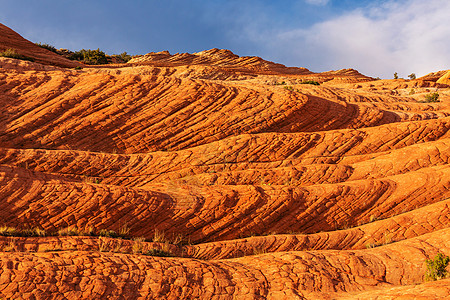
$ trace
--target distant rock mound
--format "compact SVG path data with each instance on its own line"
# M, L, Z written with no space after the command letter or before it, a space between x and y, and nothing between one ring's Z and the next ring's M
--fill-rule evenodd
M437 83L445 84L450 85L450 71L446 71L448 72L446 73L441 77L437 80Z
M146 65L176 67L185 66L201 66L209 68L216 68L213 72L220 72L224 70L235 72L240 72L247 75L283 75L288 77L284 82L299 82L311 80L321 83L331 81L342 83L352 83L370 81L374 79L364 75L353 69L347 69L317 73L312 72L306 68L300 67L288 67L282 64L271 62L256 56L244 56L240 57L229 50L215 48L191 54L187 53L177 53L172 55L167 51L157 52L153 52L143 55L134 57L129 63L136 65ZM301 76L300 80L293 81L291 76ZM211 74L207 74L209 78L214 78Z
M222 67L230 69L239 69L262 73L274 74L292 74L299 75L312 74L312 72L305 68L287 67L284 65L267 61L259 57L253 56L245 56L241 57L228 50L214 48L214 49L207 50L191 54L187 53L178 53L171 55L168 51L158 52L152 52L145 55L135 57L128 63L135 63L139 64L146 63L155 63L173 66L192 65L206 65L216 67Z
M419 78L417 79L419 80L428 81L432 81L436 82L438 80L448 72L444 70L442 71L433 72Z

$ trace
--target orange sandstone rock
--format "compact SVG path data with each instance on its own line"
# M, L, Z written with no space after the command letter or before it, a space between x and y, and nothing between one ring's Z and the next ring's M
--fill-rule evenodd
M439 252L449 255L450 141L450 89L443 70L415 80L373 80L352 69L315 73L303 68L291 68L255 57L240 57L227 50L213 49L191 54L152 53L134 58L130 63L90 67L82 70L63 69L77 64L36 46L0 23L0 49L13 48L22 54L35 58L35 63L0 57L0 226L34 227L53 232L66 227L120 230L126 227L133 241L91 236L0 237L0 298L44 299L49 298L126 299L343 299L381 297L450 297L446 281L424 284L425 260ZM421 103L423 94L438 90L441 103ZM153 249L170 252L176 257L163 258L143 255ZM302 84L306 80L316 80L320 85Z

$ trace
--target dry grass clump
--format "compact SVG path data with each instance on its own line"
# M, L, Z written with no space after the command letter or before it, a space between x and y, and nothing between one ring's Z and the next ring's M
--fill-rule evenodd
M36 227L34 228L22 229L18 229L14 227L5 226L1 226L0 229L0 236L29 237L40 237L47 236L47 232L44 230Z
M8 243L1 248L0 251L7 252L15 252L19 251L18 246L14 237L9 237L8 239Z
M145 242L145 238L141 237L133 239L132 252L134 254L138 254L143 252L144 247L143 243Z
M130 229L126 224L117 232L113 230L102 229L97 231L92 227L79 228L75 226L69 226L58 230L54 232L48 232L39 228L17 229L16 227L4 226L0 226L0 236L6 236L11 238L8 244L3 247L2 251L18 251L14 237L24 237L73 236L86 236L99 237L98 244L98 250L101 252L128 253L156 256L174 256L170 249L171 245L180 245L185 242L182 234L174 235L171 243L163 231L155 230L153 240L153 242L163 244L158 248L153 248L149 249L145 243L146 239L143 237L133 238L131 245L131 249L129 251L122 251L123 239L130 239L129 235ZM73 248L67 248L60 243L57 245L49 245L40 249L40 251L61 251L78 250Z
M267 249L260 247L256 248L253 249L253 254L256 255L260 255L268 253L267 250Z
M370 243L366 244L366 248L368 249L386 245L396 242L397 241L393 239L394 233L389 230L388 231L384 233L383 239L382 241Z

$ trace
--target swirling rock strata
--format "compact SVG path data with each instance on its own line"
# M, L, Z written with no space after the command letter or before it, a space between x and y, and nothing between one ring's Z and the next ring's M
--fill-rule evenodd
M226 50L213 49L192 54L153 53L135 58L129 64L97 66L74 71L64 58L47 53L1 24L0 50L7 46L36 59L35 63L0 57L0 224L16 228L16 235L25 235L27 228L40 228L39 237L15 236L5 226L0 229L0 267L0 298L47 299L87 298L92 299L339 299L377 296L408 297L449 296L448 281L424 284L425 260L439 252L449 256L450 138L450 88L443 80L447 71L439 71L414 80L373 80L352 69L315 73L303 68L291 68L255 57L240 57ZM78 236L50 235L64 228L78 230ZM112 231L127 233L132 239L105 238ZM424 96L438 91L440 103L427 103ZM148 256L170 252L174 257ZM305 84L306 80L316 80L320 85Z

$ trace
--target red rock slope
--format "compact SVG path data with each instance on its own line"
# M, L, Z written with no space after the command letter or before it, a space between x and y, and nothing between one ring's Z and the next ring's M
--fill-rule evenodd
M18 53L25 56L33 58L36 62L47 65L52 65L69 68L78 66L82 66L77 62L71 61L57 54L38 46L31 42L25 39L17 33L6 26L0 23L0 51L3 51L7 49L13 49Z
M369 299L373 296L412 297L449 296L448 280L424 284L425 260L439 252L449 255L450 141L449 86L439 81L446 71L415 80L372 80L353 70L345 70L316 73L300 68L289 68L257 58L239 57L226 50L214 49L193 54L154 53L137 58L129 64L70 70L0 57L0 183L0 234L8 235L11 230L1 225L18 228L40 228L52 233L70 226L75 236L17 236L0 236L0 298L179 299ZM135 239L120 239L94 235L102 229L123 232ZM439 92L441 103L424 103L424 94ZM301 84L305 80L318 80L322 85ZM174 257L149 256L169 253Z

